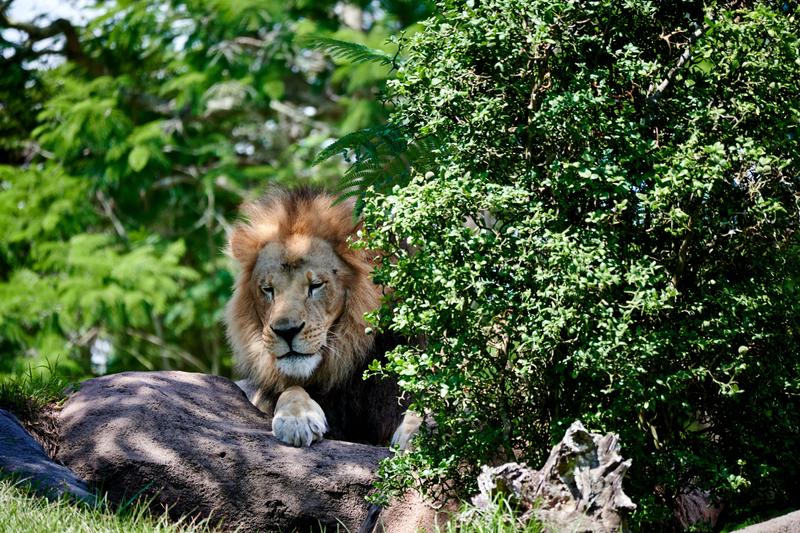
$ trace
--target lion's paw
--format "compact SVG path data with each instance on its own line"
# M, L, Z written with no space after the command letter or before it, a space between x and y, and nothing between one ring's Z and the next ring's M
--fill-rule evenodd
M273 419L273 432L276 438L287 444L298 447L305 446L310 446L313 442L321 440L324 434L327 430L327 426L325 418L321 413L310 411L300 416L282 415L278 414Z
M279 397L272 422L273 435L284 443L297 447L310 446L313 442L321 440L328 429L325 415L321 407L300 387L291 387Z
M421 416L411 411L407 411L404 416L402 421L394 433L391 440L391 446L400 450L406 450L409 448L412 437L416 435L423 420Z

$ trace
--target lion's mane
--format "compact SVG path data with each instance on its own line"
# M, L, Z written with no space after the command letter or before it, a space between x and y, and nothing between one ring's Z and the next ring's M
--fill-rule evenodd
M303 235L323 239L331 245L340 259L349 267L342 280L346 291L345 309L337 321L331 328L322 362L306 384L327 391L344 383L364 364L373 346L373 337L365 333L364 313L377 308L380 298L380 291L370 278L372 267L364 251L352 249L348 241L357 231L358 225L354 220L352 204L346 202L338 203L330 195L310 189L288 191L276 189L268 192L259 200L244 204L241 209L244 220L236 224L230 235L228 252L240 265L233 296L226 307L225 320L229 342L234 352L237 369L262 395L278 394L294 383L276 370L273 357L265 352L261 338L262 326L253 301L254 293L248 286L260 251L267 243L284 242L293 235Z

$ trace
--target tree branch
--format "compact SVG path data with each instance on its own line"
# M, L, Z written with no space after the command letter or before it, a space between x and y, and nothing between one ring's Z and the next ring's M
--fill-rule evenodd
M0 28L7 28L19 30L27 34L27 45L18 49L18 53L5 62L12 62L42 55L56 53L64 56L69 60L83 67L93 76L99 76L108 74L108 70L105 66L86 54L81 45L77 30L69 20L62 18L54 20L47 26L40 27L32 23L16 22L9 19L4 11L9 5L5 3L0 8ZM45 52L37 52L32 49L35 43L60 35L65 38L65 46L60 50L49 50Z
M128 237L123 225L114 213L113 204L113 199L108 199L102 191L98 189L96 196L103 210L103 212L110 220L118 236L127 241Z
M648 104L652 106L656 104L659 99L668 88L677 73L691 57L692 47L696 41L709 27L707 24L701 27L694 23L695 30L690 37L683 52L679 58L675 66L669 70L665 78L655 87L651 84L648 90L648 95L647 100Z
M140 339L153 345L160 349L165 351L167 357L171 357L185 362L202 372L207 374L209 370L207 366L195 356L187 351L166 342L164 339L149 333L136 330L137 329L129 328L124 331L132 337Z

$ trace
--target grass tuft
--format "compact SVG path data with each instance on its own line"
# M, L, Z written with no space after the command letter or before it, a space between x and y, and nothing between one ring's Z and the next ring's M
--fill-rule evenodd
M540 533L544 531L543 525L535 519L523 520L514 505L500 494L496 496L492 504L486 509L481 509L465 503L456 515L442 527L437 526L434 533Z
M57 430L52 411L65 400L67 384L54 370L54 366L48 362L46 366L34 368L29 366L27 372L18 375L0 376L0 409L8 411L15 415L21 423L45 449L52 457L58 445Z
M46 499L35 496L25 488L16 484L10 479L0 480L0 531L12 531L16 533L40 533L54 531L69 531L73 533L203 533L211 531L206 521L191 522L187 521L173 522L166 514L155 517L150 514L145 503L128 506L122 510L113 511L106 502L94 507L65 500L51 502Z
M64 391L67 385L65 381L52 371L42 372L35 371L32 367L28 367L28 371L20 375L0 376L0 409L5 409L15 414L21 421L33 419L47 406L62 400L65 396ZM50 370L49 366L43 368Z

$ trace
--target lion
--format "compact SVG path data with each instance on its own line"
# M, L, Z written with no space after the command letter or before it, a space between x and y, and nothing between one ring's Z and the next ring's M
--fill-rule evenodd
M272 416L272 431L280 441L293 446L309 446L327 434L337 439L382 444L391 438L391 444L404 449L420 423L410 411L404 418L396 381L361 378L369 362L398 343L390 334L370 335L363 315L379 307L382 291L371 279L372 264L366 252L349 246L360 225L354 219L352 202L337 203L334 197L312 188L292 190L272 189L259 200L242 205L244 220L235 225L229 235L228 253L241 267L224 318L237 369L245 379L237 383L255 406Z

